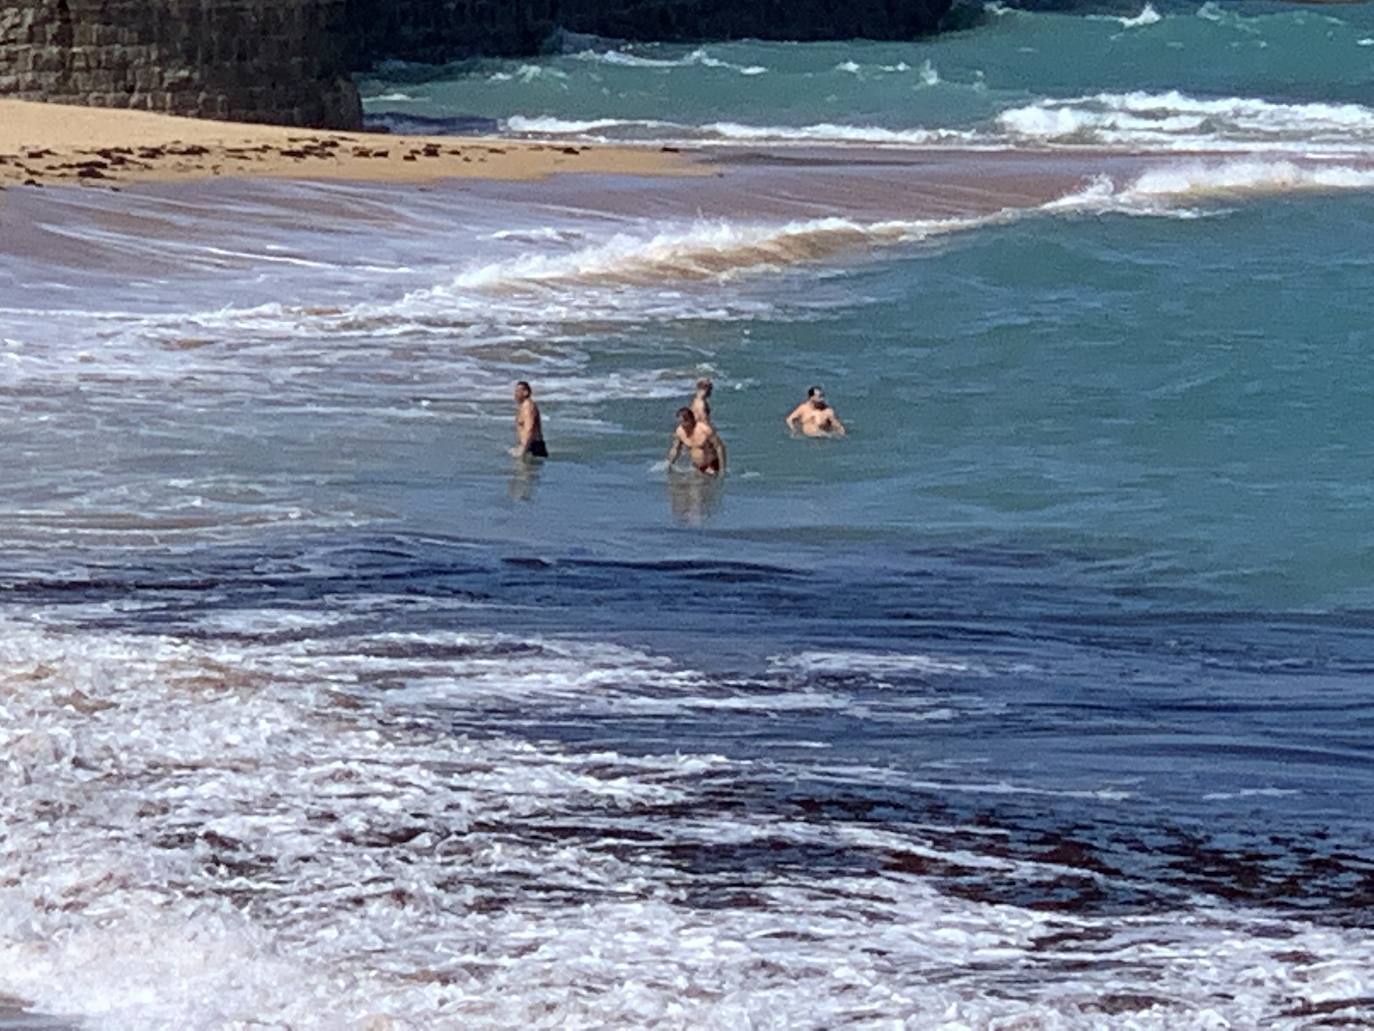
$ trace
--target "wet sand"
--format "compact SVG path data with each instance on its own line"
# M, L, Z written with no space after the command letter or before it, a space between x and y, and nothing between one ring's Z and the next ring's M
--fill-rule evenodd
M0 185L59 185L115 186L129 182L181 180L233 176L386 182L421 182L447 178L539 179L564 172L593 172L643 175L688 174L696 170L693 161L674 151L655 148L305 130L297 128L209 121L143 112L0 100Z

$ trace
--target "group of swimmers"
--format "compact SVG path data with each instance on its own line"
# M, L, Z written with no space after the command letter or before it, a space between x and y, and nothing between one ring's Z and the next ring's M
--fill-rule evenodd
M690 403L676 411L678 421L665 462L670 470L685 449L695 470L705 476L722 476L727 467L727 450L724 442L712 424L710 400L713 390L713 380L705 378L697 380L695 393ZM514 387L516 445L510 450L513 456L521 458L548 458L548 451L543 435L540 411L533 399L530 384L522 379ZM847 430L817 385L808 389L807 398L785 417L785 424L789 432L812 437L844 436Z

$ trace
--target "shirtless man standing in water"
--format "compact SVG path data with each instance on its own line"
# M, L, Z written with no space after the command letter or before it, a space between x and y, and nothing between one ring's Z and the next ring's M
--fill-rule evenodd
M532 390L527 381L518 381L514 389L514 398L516 405L515 425L516 439L516 446L511 449L511 455L518 457L548 458L548 452L543 438L540 412L538 407L532 399Z
M844 436L847 431L833 409L826 401L820 387L814 386L808 390L807 399L787 416L785 422L790 432L800 431L804 435L812 437L833 436Z
M726 471L726 449L723 441L709 422L697 418L690 407L682 407L677 413L679 420L667 458L667 464L670 469L681 453L684 447L688 449L690 458L697 471L706 476L720 476Z

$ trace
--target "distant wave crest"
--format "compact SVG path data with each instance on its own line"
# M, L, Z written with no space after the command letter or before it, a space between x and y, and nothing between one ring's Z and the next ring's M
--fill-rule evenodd
M621 50L584 50L573 55L578 60L632 68L662 69L696 67L714 68L733 71L746 76L765 74L769 69L759 65L739 65L712 56L703 48L699 48L679 58L671 59L646 57Z
M620 286L653 285L669 280L721 279L743 272L782 268L876 245L910 242L974 226L987 219L949 219L897 220L868 223L835 217L774 224L748 224L723 221L702 222L647 237L624 234L562 254L534 253L483 265L458 275L446 290L504 292L572 285Z
M782 144L853 144L883 146L914 146L936 144L977 144L985 141L978 132L953 129L893 128L870 125L823 123L801 126L752 125L729 121L720 121L702 125L691 125L651 119L564 119L555 117L515 115L505 119L504 128L511 133L550 136L594 136L600 139L671 139L702 143L727 143L750 142Z
M1126 28L1140 28L1156 24L1162 21L1163 17L1151 3L1147 1L1139 13L1131 17L1121 17L1113 19Z
M1277 150L1295 154L1374 152L1374 108L1356 103L1287 103L1251 97L1198 98L1178 91L1157 92L1135 91L1043 99L1006 109L978 127L899 127L831 122L797 125L750 124L729 120L693 125L661 120L610 117L583 119L516 115L505 119L504 128L513 133L550 136L575 135L607 140L671 140L703 144L738 143L849 145L888 147L961 146L977 147L1088 146L1154 151L1207 150ZM931 67L927 81L940 81Z
M1053 98L1006 110L996 117L997 128L1014 140L1067 144L1129 145L1189 149L1216 147L1287 145L1304 149L1363 148L1374 143L1374 109L1359 104L1283 103L1255 98L1229 97L1213 99L1196 98L1177 91L1158 93L1141 92L1105 93L1063 99Z
M1188 205L1272 194L1353 190L1374 190L1374 167L1246 157L1237 159L1181 162L1150 169L1122 184L1100 175L1080 190L1045 206L1050 212L1081 211L1173 215L1179 217L1195 217L1207 211Z
M739 274L783 269L880 247L910 243L1034 215L1079 211L1120 212L1188 218L1199 214L1187 205L1211 200L1271 193L1365 189L1374 189L1374 167L1250 158L1233 160L1180 162L1149 170L1121 184L1103 176L1068 196L1038 207L1004 210L986 216L942 219L898 219L870 222L834 217L765 224L705 220L648 236L624 233L559 252L532 252L482 265L460 273L449 284L424 292L428 295L477 292L505 294L571 287L655 286L668 282L727 279Z

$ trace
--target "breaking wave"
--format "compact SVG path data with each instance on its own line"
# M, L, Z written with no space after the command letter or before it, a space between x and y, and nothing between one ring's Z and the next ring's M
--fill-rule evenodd
M565 254L530 254L480 266L459 275L444 290L517 291L564 285L615 286L651 286L667 281L721 279L745 272L784 268L882 244L907 243L975 226L988 219L894 220L869 223L833 217L774 225L705 222L644 237L625 232Z
M1374 144L1374 109L1362 105L1311 103L1287 104L1253 98L1230 97L1214 99L1197 98L1175 91L1156 93L1138 91L1042 100L1004 111L996 119L996 126L1013 141L1064 144L1120 145L1185 149L1277 147L1306 151L1340 149L1366 149Z
M1147 2L1139 13L1133 17L1119 19L1121 26L1128 28L1134 28L1147 26L1155 24L1163 20L1162 16L1151 3Z
M1095 146L1116 149L1177 150L1268 150L1299 154L1364 152L1374 149L1374 108L1354 103L1284 103L1248 97L1198 98L1176 91L1157 93L1140 91L1044 99L1005 110L980 127L903 127L825 122L797 126L754 124L725 120L695 125L652 119L571 119L513 115L502 124L509 133L548 136L582 136L605 140L673 140L699 144L844 145L915 148L938 146L982 147L1053 146ZM923 81L940 81L933 68Z
M576 60L633 68L662 69L700 67L728 70L747 76L764 75L769 69L760 65L740 65L713 57L703 48L699 48L682 57L675 59L651 58L619 50L585 50L572 55Z
M910 147L926 145L961 145L996 144L996 140L975 132L955 129L889 128L879 126L820 123L802 126L754 125L725 121L695 125L648 119L565 119L553 117L516 115L506 119L502 127L510 133L544 136L590 136L602 140L667 139L703 144L755 143L784 144L845 144Z
M1150 169L1121 185L1108 176L1098 176L1084 188L1046 206L1048 211L1087 211L1144 214L1169 214L1193 218L1207 211L1185 205L1203 202L1274 194L1374 189L1374 168L1347 165L1301 164L1290 160L1234 159L1222 161L1194 161Z
M1374 189L1374 168L1258 158L1171 164L1146 171L1123 183L1101 176L1080 190L1039 207L1005 209L986 216L938 219L893 219L869 222L837 216L767 225L722 221L700 222L646 236L625 232L560 253L529 253L476 266L459 274L449 284L409 294L407 304L456 291L504 294L573 286L620 287L724 279L743 274L784 269L875 248L910 243L1034 215L1076 210L1120 211L1189 217L1196 213L1182 205L1212 199L1274 193Z

